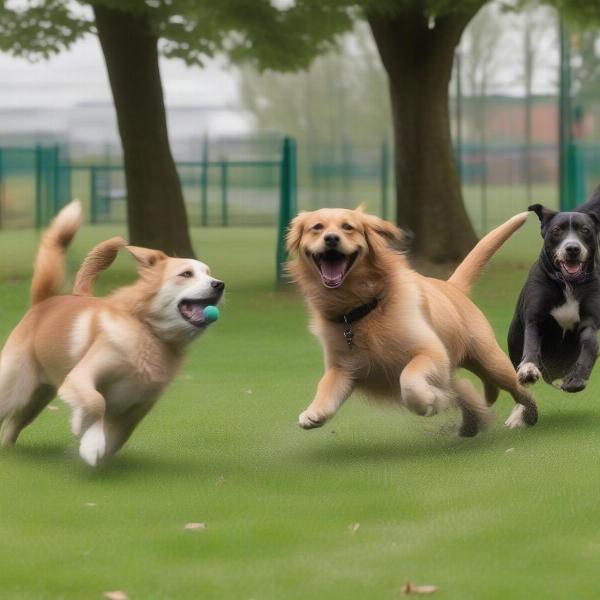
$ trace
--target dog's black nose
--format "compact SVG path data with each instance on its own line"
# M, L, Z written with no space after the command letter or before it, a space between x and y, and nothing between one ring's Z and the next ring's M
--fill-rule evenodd
M332 233L328 233L330 234L326 234L324 238L326 245L330 247L334 247L338 245L340 241L340 239L339 235Z
M581 249L579 245L577 244L570 244L565 247L566 252L569 257L577 257L581 254Z
M223 291L225 287L225 283L223 281L214 279L216 280L211 280L211 287L219 291Z

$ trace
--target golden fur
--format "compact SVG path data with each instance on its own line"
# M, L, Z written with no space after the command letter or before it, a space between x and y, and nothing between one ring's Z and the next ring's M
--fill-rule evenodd
M80 439L80 456L91 465L113 454L124 444L140 421L152 407L179 367L185 346L205 330L205 324L185 318L180 309L182 301L202 306L219 302L224 284L210 276L208 267L197 260L170 258L160 251L129 246L128 250L137 262L139 278L133 285L122 288L105 298L92 297L93 286L99 273L110 265L125 242L120 238L114 238L96 246L85 260L77 276L73 295L57 296L63 277L63 255L81 220L81 206L74 201L61 211L43 237L36 260L32 286L32 306L10 335L0 357L0 441L3 446L13 445L23 428L34 420L56 393L72 408L72 430Z
M423 276L411 269L405 257L391 246L402 244L404 233L395 226L360 210L322 209L314 212L301 213L293 220L287 238L288 251L297 255L289 264L289 271L306 298L311 318L311 328L321 341L324 350L325 370L312 403L299 417L300 426L307 429L320 426L330 419L355 388L361 389L371 396L390 398L400 402L419 415L432 415L456 401L463 414L461 434L471 436L487 425L491 418L488 406L495 401L499 388L509 391L517 404L507 424L511 427L536 423L537 411L534 400L518 382L510 361L498 346L491 325L466 294L490 257L511 234L525 222L528 213L517 215L484 237L459 266L447 282ZM346 257L356 257L347 270L341 284L333 289L326 286L318 259L327 249L327 235L339 236L338 250ZM345 326L335 320L376 297L381 301L371 313L352 324L355 340L350 348L343 335ZM483 380L486 403L467 379L456 379L454 372L459 366L470 370Z

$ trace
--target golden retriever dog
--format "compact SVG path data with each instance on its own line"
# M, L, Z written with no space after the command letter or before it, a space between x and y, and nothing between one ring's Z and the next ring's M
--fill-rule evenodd
M63 281L65 253L81 222L81 205L75 200L58 214L43 237L35 263L31 295L32 306L10 335L0 357L0 441L3 447L14 444L23 428L32 422L56 394L72 408L72 432L80 438L79 455L91 466L119 450L174 376L181 362L185 346L205 331L208 324L203 315L204 306L217 304L223 295L224 283L212 277L208 267L197 260L170 258L160 251L130 246L126 247L137 263L139 278L134 284L117 290L107 297L92 297L94 283L100 272L109 266L125 243L121 238L114 238L99 245L90 252L78 273L72 295L57 295Z
M324 351L325 371L319 383L314 400L299 417L299 426L305 429L320 427L333 416L356 388L370 396L386 398L399 402L418 415L433 415L455 403L462 411L461 436L474 436L491 421L489 407L496 399L500 388L508 391L517 403L506 425L512 428L537 423L537 409L534 399L518 382L512 364L497 344L493 329L481 312L468 297L470 287L491 257L504 241L527 220L527 211L515 216L486 235L467 256L447 281L426 277L412 270L399 248L405 240L403 231L390 223L359 210L329 209L301 213L292 221L287 237L287 251L296 255L288 264L290 274L299 285L308 305L312 330L320 340ZM468 369L484 381L485 401L468 380L456 378L453 372L460 367Z

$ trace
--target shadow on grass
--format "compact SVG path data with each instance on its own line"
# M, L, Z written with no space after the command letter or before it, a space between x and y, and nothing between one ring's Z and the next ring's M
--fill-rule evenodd
M143 452L125 451L94 467L85 464L80 457L76 446L57 443L32 444L22 443L0 451L0 462L4 457L12 462L26 466L51 468L69 472L82 481L110 482L115 481L136 480L151 477L154 482L157 478L164 481L181 479L194 474L212 481L223 469L222 464L203 460L201 455L191 458L187 456L163 456L159 454L144 454Z
M481 452L503 452L516 443L522 445L537 446L538 442L566 431L585 434L594 433L600 434L600 414L590 411L579 410L541 415L537 425L532 428L514 430L498 427L472 438L462 438L450 432L448 427L443 427L440 431L415 439L414 435L407 439L381 441L376 439L364 439L343 440L328 438L329 443L306 449L298 448L296 454L303 454L303 460L324 464L331 463L341 464L358 461L378 462L392 460L396 461L411 460L435 457L446 457Z
M27 443L18 443L14 446L2 449L0 456L5 455L12 459L24 462L37 463L53 463L64 462L68 456L74 452L73 448L57 443L48 443L28 445Z
M80 462L78 473L86 479L98 481L113 481L129 479L152 477L158 477L163 480L175 479L179 480L183 477L189 477L191 473L199 473L204 474L215 469L213 465L204 464L200 459L185 457L162 456L154 454L150 455L139 453L128 452L114 456L106 462L100 464L96 467L90 467Z

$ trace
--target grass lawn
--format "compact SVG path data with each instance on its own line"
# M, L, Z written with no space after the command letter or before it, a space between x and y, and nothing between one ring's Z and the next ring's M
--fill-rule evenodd
M0 451L0 599L100 599L106 590L125 590L132 600L218 598L237 599L397 599L406 580L439 586L439 599L598 598L598 562L600 558L600 435L599 370L584 393L570 397L540 383L534 388L540 406L541 422L529 431L509 431L501 425L513 402L503 393L496 406L498 420L490 431L474 439L459 439L452 431L460 416L455 411L427 420L398 409L370 406L358 398L350 399L330 425L307 433L296 426L297 415L310 401L322 367L320 348L307 331L305 306L292 292L273 293L274 231L258 229L195 230L198 253L228 285L223 317L190 351L184 368L123 451L108 464L93 470L82 463L69 430L67 408L57 401L23 434L15 448ZM519 232L484 275L474 295L493 324L503 345L516 296L541 242L534 220ZM30 268L36 236L30 231L0 233L0 337L4 339L27 308ZM90 244L119 232L117 228L86 228L77 239L68 263L74 268ZM125 256L103 279L103 291L132 278L133 265ZM187 522L206 522L205 531L184 531Z

